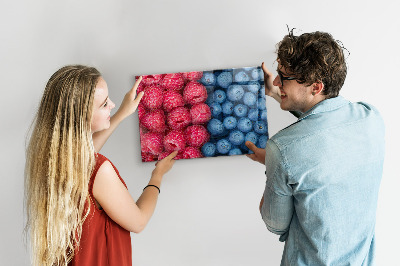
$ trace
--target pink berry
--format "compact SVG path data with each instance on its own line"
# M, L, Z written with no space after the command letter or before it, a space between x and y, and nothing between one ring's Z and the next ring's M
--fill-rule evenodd
M170 154L172 153L169 151L166 151L162 152L162 153L158 155L158 161L159 161L165 158L166 157Z
M203 157L203 156L201 152L198 148L192 147L188 147L183 151L182 155L184 159L200 158Z
M151 85L148 87L146 87L145 92L141 100L147 109L156 109L161 107L163 102L163 90L160 86L156 85Z
M178 107L174 109L169 113L168 112L167 121L168 125L174 130L181 130L183 129L190 124L191 119L190 118L190 114L188 109L184 107Z
M200 147L206 143L210 138L210 136L205 127L201 125L193 125L188 127L187 127L184 133L185 135L186 142L189 146L196 147Z
M177 92L173 91L166 91L164 95L164 99L163 106L166 111L169 112L174 108L184 106L184 101L182 95Z
M171 152L177 150L182 150L185 148L186 144L185 138L183 133L181 131L173 130L172 130L165 136L163 142L165 150Z
M203 103L199 103L194 105L193 105L191 109L190 110L191 120L193 124L203 124L207 122L211 119L211 112L210 108L207 104Z
M191 81L195 81L201 79L203 75L203 72L199 71L194 71L196 72L182 72L181 74L185 80Z
M164 75L158 74L154 75L146 75L142 76L142 81L140 82L147 86L150 85L154 85L160 82L163 76Z
M154 155L153 155L149 153L147 153L141 152L142 162L150 162L155 160Z
M139 121L143 119L143 117L146 112L144 105L141 103L140 102L137 109L139 120Z
M181 74L179 73L169 73L171 74L166 74L160 83L160 84L163 88L167 90L171 90L178 91L182 89L185 83L183 78Z
M163 153L163 147L162 143L163 139L163 135L159 133L148 132L143 135L141 139L141 143L142 151L145 153L149 153L153 155L159 155L162 151Z
M184 101L188 104L193 105L197 103L202 103L206 101L207 97L207 91L205 87L201 84L200 83L195 81L188 82L183 92L183 97Z
M165 116L163 111L159 109L156 109L144 114L140 120L141 124L147 129L153 132L163 133L166 129L165 120Z

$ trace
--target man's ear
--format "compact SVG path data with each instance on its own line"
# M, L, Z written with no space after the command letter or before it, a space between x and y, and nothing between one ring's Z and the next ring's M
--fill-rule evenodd
M312 84L312 95L317 95L321 93L324 87L324 84L321 82L316 82Z

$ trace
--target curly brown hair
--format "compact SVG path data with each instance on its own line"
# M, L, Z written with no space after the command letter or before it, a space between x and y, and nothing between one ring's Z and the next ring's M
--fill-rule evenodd
M338 96L339 92L343 85L347 74L347 68L343 50L345 49L340 42L335 40L329 33L321 32L317 31L312 33L305 33L299 36L295 36L292 29L277 45L277 60L285 69L287 73L296 77L298 82L302 84L304 83L308 86L315 82L321 82L325 85L322 93L328 98L332 98Z

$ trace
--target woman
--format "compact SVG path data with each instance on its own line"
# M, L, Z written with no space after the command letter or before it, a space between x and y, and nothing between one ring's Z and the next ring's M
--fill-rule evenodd
M109 97L107 84L95 68L77 65L63 67L52 75L46 86L35 121L27 152L25 187L27 214L27 228L30 232L33 265L132 265L130 232L140 233L154 212L163 175L168 172L174 163L175 152L156 164L149 182L136 202L131 197L115 166L105 157L98 153L119 123L135 111L143 95L143 91L136 96L136 90L141 80L141 77L126 95L118 111L110 119L110 112L115 106Z

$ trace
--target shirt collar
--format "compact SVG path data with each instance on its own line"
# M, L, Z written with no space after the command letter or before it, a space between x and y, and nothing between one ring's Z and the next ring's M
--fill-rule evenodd
M339 95L339 96L332 98L327 99L320 102L304 113L298 118L298 122L299 121L306 118L307 117L312 115L330 111L337 109L338 109L343 106L350 103L351 102L347 100L343 97Z

